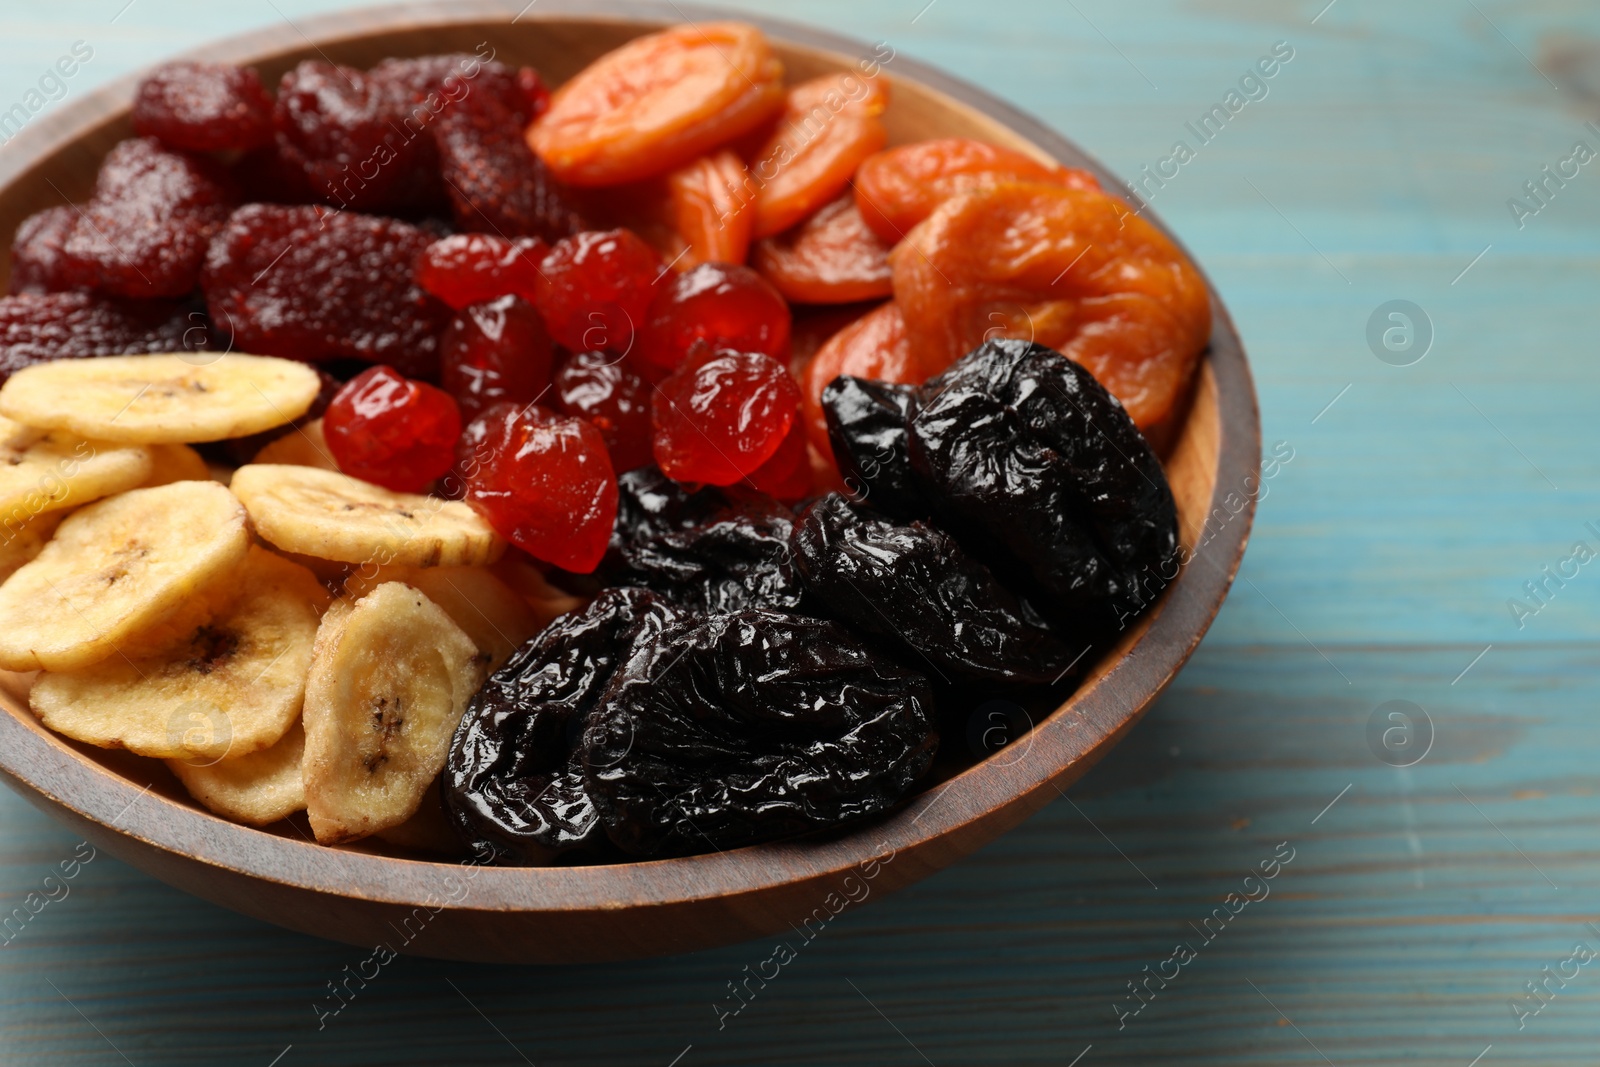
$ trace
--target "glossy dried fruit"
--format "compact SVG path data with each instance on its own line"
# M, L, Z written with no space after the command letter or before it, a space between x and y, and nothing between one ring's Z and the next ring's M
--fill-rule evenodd
M673 171L664 178L665 196L664 213L687 249L681 258L673 262L674 269L687 270L703 263L714 262L733 264L744 264L749 249L754 219L754 199L747 194L749 181L744 162L731 150L725 149L693 161Z
M75 287L92 288L110 295L140 298L185 296L194 290L209 241L221 226L236 195L226 174L213 164L164 148L154 137L123 141L110 151L101 166L92 199L80 209L79 219L62 245L61 262L63 278Z
M1122 407L1083 367L1042 346L1017 339L988 341L945 373L923 385L919 408L908 424L909 459L916 482L931 505L936 521L1067 633L1093 641L1103 639L1149 603L1150 595L1176 576L1177 530L1175 502L1159 462Z
M692 526L628 540L616 556L620 564L613 576L619 584L645 586L678 605L697 614L721 614L755 607L775 611L798 611L805 591L790 562L790 538L794 520L788 510L774 503L753 500L740 506L729 507Z
M84 293L68 292L0 297L0 382L24 367L59 359L159 352L205 351L210 345L209 327L204 316L188 310L183 303L162 300L140 301L116 300Z
M520 649L474 696L454 736L443 775L445 809L457 831L480 854L487 850L505 864L542 864L567 851L598 851L606 843L577 749L592 712L621 664L627 661L635 646L652 639L679 614L647 589L607 589L585 608L562 616Z
M72 288L63 256L63 245L71 235L79 217L78 209L70 204L43 209L29 216L19 225L11 245L10 291L14 294L58 292Z
M888 244L895 244L944 201L961 194L1008 182L1032 182L1086 190L1099 190L1098 180L1088 171L1045 162L1018 151L967 138L948 138L911 143L880 152L863 161L854 179L854 194L866 225Z
M397 492L420 493L449 470L455 460L454 449L461 432L461 418L452 396L432 386L407 379L389 367L380 364L353 378L336 394L323 419L323 430L327 445L342 472Z
M825 388L841 374L899 384L919 384L926 375L914 361L906 337L905 322L896 303L891 302L880 306L838 332L820 348L806 367L803 379L803 409L811 445L825 455L830 454L830 439L821 399Z
M926 679L873 653L836 622L753 610L668 629L635 649L592 716L581 747L584 770L608 838L626 852L641 856L671 855L735 847L876 814L890 808L929 767L938 741L932 725L932 696Z
M542 320L532 305L518 296L510 295L465 308L452 319L441 340L441 386L455 399L465 420L470 420L497 403L512 402L520 405L534 402L551 383L553 347Z
M889 104L888 80L846 72L825 75L790 88L776 130L752 158L750 170L756 184L754 235L759 238L781 233L805 219L844 191L861 163L884 147L888 133L880 117Z
M536 303L555 341L573 351L606 350L621 354L632 349L636 331L644 321L663 269L653 250L631 231L621 229L583 232L557 242L542 264Z
M761 353L781 361L787 359L792 317L786 303L773 287L752 269L736 264L708 263L674 276L661 287L649 309L648 318L639 338L639 358L664 370L679 367L693 350L703 346Z
M753 249L752 264L786 299L799 303L851 303L891 296L892 284L888 254L891 246L883 241L864 223L853 196L847 190L789 231L759 240Z
M746 484L756 492L765 493L781 501L794 502L810 494L813 484L813 471L803 419L796 418L774 455L747 476Z
M808 591L833 615L896 649L911 667L928 666L941 680L1013 685L1047 685L1060 681L1077 660L1077 654L1046 628L1042 620L945 532L917 520L901 526L853 504L838 494L830 494L806 509L795 525L793 537L794 565Z
M556 373L553 383L557 407L565 413L583 418L600 431L610 455L614 469L622 473L644 466L652 461L651 386L618 357L602 352L580 352L572 355Z
M171 148L197 152L252 149L269 142L273 135L273 102L255 70L230 64L182 61L163 64L139 84L132 110L132 125L137 136L154 136Z
M913 357L930 373L944 368L989 337L1012 336L1038 342L1084 365L1126 408L1141 430L1161 423L1180 401L1211 333L1209 298L1203 279L1180 249L1122 202L1100 192L1043 185L995 185L945 202L892 252L896 303L900 304Z
M614 525L618 496L616 479L600 432L582 420L533 406L498 405L479 417L463 436L462 448L474 456L475 466L468 474L465 498L502 536L533 556L579 574L593 571L605 553Z
M528 129L528 143L559 180L577 186L612 186L663 174L759 126L783 107L782 66L758 28L733 21L678 26L634 39L590 64L552 94L548 110Z
M202 280L207 305L216 328L231 333L237 350L317 361L345 358L392 365L408 377L426 380L437 378L438 335L448 320L448 309L412 282L412 265L433 239L426 231L396 220L306 206L249 205L233 213L210 247Z
M826 420L831 451L849 493L885 514L906 519L924 516L928 508L911 475L906 428L917 412L918 390L916 386L842 375L833 379L822 391L821 404Z
M799 390L783 365L761 353L720 350L706 352L702 358L692 359L658 386L652 401L655 458L662 471L676 480L721 485L735 484L776 454L798 414Z
M655 466L645 466L622 473L618 476L619 498L617 519L611 539L612 562L620 563L630 548L667 533L687 529L709 520L728 507L728 498L719 488L705 487L692 491L666 477Z
M541 262L549 252L549 246L540 238L508 238L480 233L464 233L443 238L428 245L416 262L415 279L418 285L456 310L514 293L531 303L537 299L537 287Z

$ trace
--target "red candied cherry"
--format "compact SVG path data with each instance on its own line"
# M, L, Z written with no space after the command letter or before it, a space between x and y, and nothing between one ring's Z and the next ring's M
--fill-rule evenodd
M582 419L530 405L521 407L503 403L473 421L463 437L460 467L466 474L465 499L508 541L539 559L577 573L592 573L604 555L614 527L618 503L618 484L600 431Z
M765 354L723 350L707 350L692 357L660 384L652 400L653 454L661 470L673 480L731 486L759 468L777 453L796 420L801 393L785 366Z
M639 357L661 368L676 369L696 345L761 353L779 360L787 360L792 316L786 301L771 284L747 266L707 262L676 276L657 293L639 339Z
M632 348L636 329L645 320L662 268L656 253L639 237L626 229L585 232L559 240L543 262L536 303L554 340L572 351L607 350L625 355Z
M395 491L420 492L451 468L462 425L455 400L441 389L406 378L387 365L373 366L346 383L335 395L324 414L323 429L332 455L342 472Z
M652 462L651 386L616 356L598 351L576 353L555 373L554 386L557 406L565 413L583 418L599 430L606 443L616 471L629 471Z
M454 317L440 341L442 387L455 398L463 418L471 421L491 405L504 401L531 403L549 386L554 350L541 318L531 304L517 296L509 295L461 309Z
M431 243L419 256L415 268L415 283L456 310L511 294L532 302L536 299L540 264L549 251L548 245L538 237L526 237L510 240L492 235L471 233L453 235Z
M807 438L803 419L796 419L777 450L767 461L748 475L747 482L750 487L783 501L796 501L811 493L813 479Z

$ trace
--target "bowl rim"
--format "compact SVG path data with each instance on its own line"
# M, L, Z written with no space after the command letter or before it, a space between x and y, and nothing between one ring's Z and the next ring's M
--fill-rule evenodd
M1120 659L1031 730L1027 749L1017 759L981 761L864 825L706 855L587 866L485 867L475 871L471 896L444 905L466 911L564 912L680 903L751 895L783 885L841 875L919 848L1077 778L1127 732L1178 672L1202 638L1229 591L1248 541L1257 495L1244 491L1245 506L1210 538L1165 592L1146 629ZM11 714L0 715L0 770L21 793L41 796L105 831L208 866L321 894L411 907L440 905L436 883L457 863L335 849L239 825L196 806L156 794ZM865 42L808 25L676 0L480 0L457 3L423 0L330 13L242 32L171 58L254 63L282 53L398 30L495 22L611 22L649 27L688 21L737 20L757 25L774 40L846 59L871 53ZM891 78L916 82L994 120L1063 162L1086 168L1138 209L1196 263L1211 298L1214 332L1199 372L1212 375L1218 413L1215 478L1207 516L1260 472L1260 425L1256 395L1241 339L1213 283L1187 249L1113 172L1046 124L971 83L896 52ZM125 111L148 68L142 66L27 124L0 153L0 197L60 150ZM118 824L141 803L146 807L133 825Z

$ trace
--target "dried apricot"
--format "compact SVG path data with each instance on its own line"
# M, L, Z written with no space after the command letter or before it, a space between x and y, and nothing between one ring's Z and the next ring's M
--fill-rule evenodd
M754 247L753 264L788 300L799 303L849 303L886 297L892 294L891 272L888 260L889 246L867 227L850 192L846 191L799 225L782 234L761 239Z
M913 143L879 152L861 163L854 182L857 202L867 225L892 246L944 201L956 195L1004 182L1022 181L1093 190L1100 187L1090 172L1039 160L1023 153L967 138L948 138Z
M891 300L839 331L819 349L806 368L802 381L802 412L811 444L824 456L832 456L827 427L820 401L822 391L835 378L842 375L906 384L920 383L926 376L913 361L906 335L906 324L898 305Z
M635 39L596 60L551 95L548 108L527 131L528 143L558 180L577 186L609 186L661 175L763 124L784 106L783 67L758 28L734 21L679 26Z
M1210 307L1205 282L1181 250L1119 200L1098 191L1015 182L983 189L945 202L908 234L892 253L895 299L903 314L912 358L925 373L939 372L984 341L998 336L1021 337L1053 348L1086 367L1125 407L1141 430L1159 423L1181 398L1210 334Z
M889 104L886 80L848 72L828 75L799 84L789 91L777 128L752 158L751 171L756 186L754 236L760 239L790 229L843 191L862 162L884 147L888 132L879 117Z
M746 260L754 220L753 203L746 194L748 178L744 163L733 151L725 149L711 155L704 156L672 172L665 180L667 212L674 229L687 245L687 252L673 264L676 269L686 270L705 262L741 264Z

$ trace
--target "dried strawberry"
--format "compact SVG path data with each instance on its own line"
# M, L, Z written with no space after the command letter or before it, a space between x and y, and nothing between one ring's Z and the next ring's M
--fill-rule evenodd
M573 351L604 350L625 354L632 348L636 329L643 323L663 269L653 250L630 230L586 231L558 241L542 264L537 303L554 340Z
M783 365L765 354L730 350L709 350L689 359L660 385L653 398L654 456L662 471L675 480L728 486L748 476L777 454L798 418L800 390Z
M535 308L517 295L510 295L464 308L453 318L441 341L441 385L455 398L464 418L471 420L492 405L507 401L522 404L532 403L550 385L553 354L551 341Z
M536 300L540 264L549 251L548 245L539 238L519 238L512 240L480 233L450 235L427 246L417 262L415 278L419 285L457 310L511 293L531 302Z
M438 335L448 320L448 309L412 282L413 264L433 239L426 231L399 221L309 206L291 207L256 204L235 211L212 244L204 266L203 289L213 323L242 351L318 361L346 358L394 366L409 378L431 379L437 376Z
M526 143L521 132L523 123L512 107L488 94L477 94L442 112L432 130L439 150L441 173L457 224L466 230L495 232L504 236L540 236L553 241L583 231L585 223Z
M199 152L256 148L273 139L273 103L255 70L222 63L174 62L163 65L139 85L132 112L133 129L141 136L154 136L171 148Z
M323 429L330 451L342 472L399 492L420 492L452 467L456 442L461 433L461 419L455 403L448 394L432 386L405 378L391 367L381 365L370 368L347 383L332 400L323 418Z
M57 359L155 352L201 351L209 347L210 337L205 316L187 309L183 303L162 300L140 301L114 300L86 293L64 292L40 295L29 294L0 298L0 381L24 367Z
M673 278L658 291L639 339L639 356L650 364L669 369L677 367L698 345L761 353L780 360L787 360L792 317L787 304L771 284L750 268L735 264L707 263Z
M28 217L19 225L11 247L10 289L13 294L55 292L70 288L63 258L63 247L79 218L77 209L69 204L45 209Z
M562 412L584 418L599 430L611 455L614 469L625 472L649 464L652 458L651 386L618 357L604 352L576 352L557 372L554 379L556 402Z

